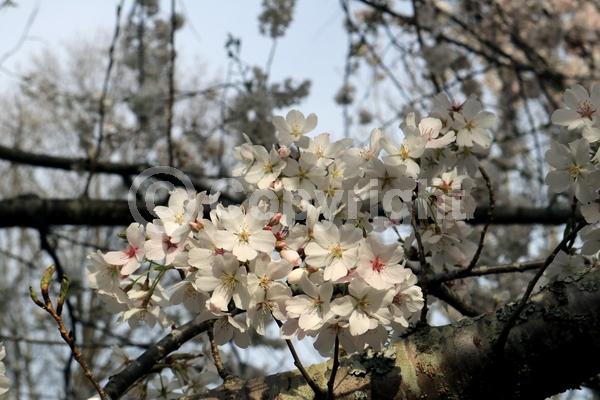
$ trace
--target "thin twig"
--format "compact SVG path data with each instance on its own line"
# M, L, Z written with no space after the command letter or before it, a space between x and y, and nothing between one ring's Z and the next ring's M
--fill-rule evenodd
M227 381L231 376L230 372L226 369L222 360L219 348L214 339L214 331L213 333L214 326L214 322L211 327L207 329L207 333L209 340L214 363L216 368L219 375L223 380L223 381Z
M336 333L334 345L334 352L332 368L329 380L327 385L328 389L328 400L334 400L334 388L335 380L339 366L339 338L337 332Z
M417 188L413 196L413 204L411 212L411 225L416 238L418 256L421 267L421 273L418 280L420 281L424 299L425 299L423 307L421 311L420 320L420 324L426 324L427 320L428 307L427 302L427 275L429 272L429 267L426 258L421 236L417 224L417 209L416 200L418 196Z
M418 42L421 50L421 54L424 54L424 50L425 46L423 36L422 37L421 25L419 21L418 12L419 7L417 3L420 0L412 0L413 10L413 18ZM441 86L437 80L435 74L430 70L428 76L433 85L435 89L438 93L442 91Z
M441 283L458 279L483 276L488 275L493 275L503 273L507 273L524 272L540 268L544 265L544 260L532 260L534 261L518 262L503 265L491 266L482 266L476 267L469 271L465 269L451 271L443 273L434 274L428 278L428 284L434 284Z
M517 304L517 306L514 311L510 316L499 335L494 345L494 350L500 354L503 350L509 335L510 331L515 324L518 318L525 307L530 296L539 280L547 268L553 261L559 252L567 248L569 243L576 237L579 231L585 226L585 222L581 222L571 230L569 234L565 235L559 244L546 259L542 267L538 269L535 276L529 283L523 295Z
M168 73L168 89L169 91L167 109L167 129L166 133L168 157L168 166L174 166L172 134L173 122L173 111L175 95L175 88L174 77L176 53L175 48L175 37L176 23L175 4L175 0L171 0L171 19L170 42L170 57Z
M106 100L108 93L111 73L114 63L114 55L116 46L120 32L120 26L121 14L124 0L121 0L116 9L116 18L115 29L108 53L108 64L106 69L99 103L98 116L98 136L94 153L90 160L90 170L87 178L82 196L87 197L92 178L95 172L95 167L101 153L101 150L104 139L104 129L106 113Z
M312 378L306 370L303 365L290 339L285 339L286 344L291 354L294 361L294 364L297 368L307 383L311 388L315 394L315 398L324 398L327 394ZM278 326L281 328L282 324L277 318L273 317Z
M492 223L495 206L495 197L492 184L488 174L482 166L479 166L479 170L482 176L485 181L488 192L489 199L489 203L487 212L488 218L481 232L479 241L478 246L469 264L466 268L468 272L473 269L476 265L483 249L486 236L488 230L491 223Z

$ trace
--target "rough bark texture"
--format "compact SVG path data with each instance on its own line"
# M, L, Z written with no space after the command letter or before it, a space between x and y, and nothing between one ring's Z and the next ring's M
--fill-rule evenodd
M510 335L502 358L492 352L491 347L514 305L509 305L494 313L464 320L449 326L425 329L397 342L381 355L367 355L344 358L335 383L336 399L457 399L541 399L574 387L600 371L600 269L596 267L572 276L558 278L530 301ZM193 397L197 399L312 399L312 392L296 370L243 382L233 381L207 394ZM308 371L324 388L331 362L311 366Z

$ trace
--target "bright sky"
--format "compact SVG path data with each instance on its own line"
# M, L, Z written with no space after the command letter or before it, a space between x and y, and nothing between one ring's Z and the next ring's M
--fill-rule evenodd
M335 105L333 98L342 81L347 42L342 26L342 11L337 1L297 1L294 19L286 35L279 41L271 73L274 81L284 77L291 77L297 80L307 78L312 81L310 97L298 107L306 113L315 112L319 115L319 130L341 134L342 126L341 109ZM16 72L28 63L30 57L44 49L51 49L72 43L80 38L92 40L99 37L107 39L106 48L114 27L116 0L15 0L19 7L0 9L0 59L18 43L31 12L39 3L39 11L27 39L17 52L2 64L3 68ZM179 32L176 40L181 62L187 67L206 66L211 77L225 76L226 54L224 46L228 33L242 38L242 58L249 64L264 66L271 46L271 40L259 34L257 17L260 11L261 0L236 0L207 2L195 0L177 0L177 8L186 15L187 22L183 30ZM0 86L5 88L15 79L0 70ZM161 0L162 10L169 10L170 0ZM125 15L133 0L126 0L123 14Z

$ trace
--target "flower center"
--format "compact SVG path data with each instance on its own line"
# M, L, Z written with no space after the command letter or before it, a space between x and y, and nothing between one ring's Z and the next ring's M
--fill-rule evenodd
M241 242L246 243L248 243L251 235L250 232L248 232L244 227L238 234L238 238Z
M330 252L333 257L337 258L341 258L343 254L343 250L340 244L338 243L331 247Z
M223 284L228 287L231 288L232 288L236 285L237 281L236 276L232 274L224 273L221 279Z
M587 118L591 120L593 119L593 115L595 114L596 110L592 104L592 103L587 100L580 102L577 108L577 113L583 118Z
M400 156L403 160L407 160L410 156L409 157L409 152L408 148L404 145L401 145L400 150Z
M181 210L180 212L176 213L174 217L175 222L180 225L183 224L184 220L184 214Z
M167 251L170 251L177 248L177 245L171 242L170 238L166 237L163 240L163 242L166 247Z
M380 272L385 268L385 264L378 255L375 258L371 260L371 264L372 268L373 271Z
M394 296L393 301L394 304L400 304L404 303L407 296L403 293L399 293Z
M138 248L134 246L129 246L125 252L126 255L130 258L136 257L135 256L137 252Z
M580 166L576 164L572 164L569 168L568 171L571 177L576 178L582 174L583 168Z
M263 288L264 289L268 289L269 285L270 286L271 281L270 277L269 279L266 275L263 275L259 280L259 286Z
M273 166L271 162L267 162L263 164L263 169L265 173L272 173L273 171Z
M316 154L318 158L323 158L324 156L324 152L321 146L317 146L315 149L315 156Z
M366 310L369 306L369 302L367 298L365 297L364 297L357 302L357 307L362 310Z

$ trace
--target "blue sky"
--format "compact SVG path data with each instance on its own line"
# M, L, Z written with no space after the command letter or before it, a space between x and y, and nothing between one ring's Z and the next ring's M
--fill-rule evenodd
M319 115L319 130L341 134L342 126L341 109L335 105L333 98L342 81L347 39L342 27L343 17L338 1L298 1L293 21L286 35L279 42L271 72L274 80L285 77L290 77L300 80L306 77L312 81L310 97L299 107L304 113L315 112ZM31 12L39 3L39 11L26 41L19 51L4 63L3 67L13 71L18 71L27 64L30 57L44 49L60 48L81 39L93 40L103 38L107 47L114 24L116 0L16 0L18 8L3 8L0 13L0 58L18 42ZM226 63L224 44L228 33L242 38L242 58L250 64L265 65L271 45L270 39L259 34L257 16L260 11L261 0L235 0L221 1L177 0L178 9L185 12L187 23L176 39L181 63L185 68L206 67L210 77L224 76ZM5 73L0 71L0 87L5 88L15 80ZM168 10L170 1L161 0L162 10ZM134 0L125 0L124 15Z

